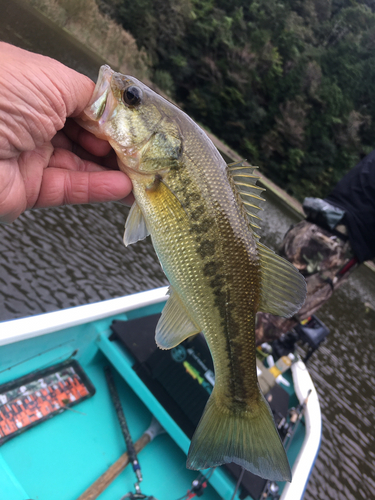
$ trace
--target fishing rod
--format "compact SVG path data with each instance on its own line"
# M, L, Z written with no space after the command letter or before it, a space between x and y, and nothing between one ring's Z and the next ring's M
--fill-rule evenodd
M76 500L95 500L119 475L128 465L131 461L128 452L126 452L113 464ZM137 454L149 443L158 436L164 433L165 431L158 421L153 417L150 425L140 438L135 442L134 447Z
M69 340L64 342L58 345L45 350L38 353L28 358L22 360L12 365L7 367L0 370L0 374L10 370L38 357L49 352L57 349L67 344L75 342L73 338ZM58 357L51 360L44 364L40 369L66 356L67 356L67 360L74 356L78 352L76 348L68 357L67 353L62 354Z
M132 464L134 473L135 473L137 480L135 487L137 493L140 492L140 488L139 484L143 479L139 462L138 461L137 454L130 433L125 416L121 403L117 389L114 382L112 373L108 365L104 370L106 379L110 393L113 404L115 408L121 429L125 442L127 450L129 456L129 460Z

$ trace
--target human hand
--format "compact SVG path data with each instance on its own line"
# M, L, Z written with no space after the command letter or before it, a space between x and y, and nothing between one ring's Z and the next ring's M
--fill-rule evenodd
M89 101L95 84L88 78L52 59L0 42L0 222L7 223L11 222L27 209L62 205L114 201L122 199L133 202L131 180L118 169L115 155L108 142L99 139L83 129L70 118L79 115Z

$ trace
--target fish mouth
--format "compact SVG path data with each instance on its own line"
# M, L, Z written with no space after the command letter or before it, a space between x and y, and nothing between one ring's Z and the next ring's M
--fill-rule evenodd
M103 65L100 69L96 85L92 96L85 110L85 114L91 119L97 121L103 121L107 105L108 95L109 94L112 76L114 72L108 65Z
M100 69L96 85L91 98L88 104L81 114L75 120L84 128L100 138L106 139L103 126L114 111L116 104L112 95L111 88L111 83L114 72L108 65L103 65Z

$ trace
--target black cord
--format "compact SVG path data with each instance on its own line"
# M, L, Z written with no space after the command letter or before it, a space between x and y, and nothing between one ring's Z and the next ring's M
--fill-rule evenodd
M244 474L245 470L242 466L242 469L239 477L233 494L231 500L234 500L236 494L238 490Z

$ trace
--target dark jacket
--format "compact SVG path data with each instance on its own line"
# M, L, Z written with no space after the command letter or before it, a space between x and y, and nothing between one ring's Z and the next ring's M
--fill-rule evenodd
M349 240L354 253L360 262L375 258L375 150L362 160L346 175L339 182L332 191L325 199L331 204L340 208L345 211L345 217L344 221L347 227Z

